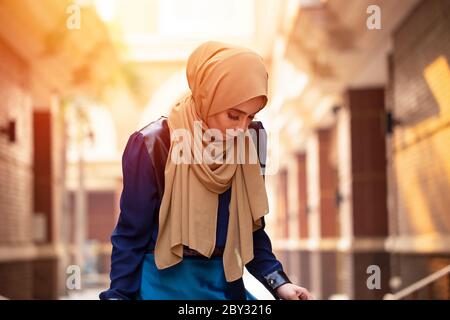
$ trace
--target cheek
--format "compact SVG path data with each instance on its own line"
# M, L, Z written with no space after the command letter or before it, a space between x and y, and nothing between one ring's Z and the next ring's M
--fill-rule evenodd
M228 117L226 113L222 113L217 115L214 117L214 123L215 127L224 133L225 133L227 128L231 128L232 126Z
M226 119L222 114L218 114L208 118L207 124L209 128L212 128L217 129L221 131L224 131L223 126L224 128L224 122Z
M230 119L226 113L220 115L220 125L223 130L225 130L229 128L232 128L234 122Z

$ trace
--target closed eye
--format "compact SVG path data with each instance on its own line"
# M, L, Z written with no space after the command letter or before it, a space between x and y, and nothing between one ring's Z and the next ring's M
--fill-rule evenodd
M230 113L227 113L229 119L236 121L239 120L239 116L237 115L233 115L233 114L229 112Z

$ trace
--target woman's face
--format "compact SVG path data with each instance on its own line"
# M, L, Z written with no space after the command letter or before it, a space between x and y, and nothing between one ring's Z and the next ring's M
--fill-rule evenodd
M246 101L242 103L224 111L213 115L208 117L206 121L208 127L212 129L219 129L226 138L226 130L229 129L241 130L245 131L255 116L257 112L261 110L265 101L265 96L259 96Z

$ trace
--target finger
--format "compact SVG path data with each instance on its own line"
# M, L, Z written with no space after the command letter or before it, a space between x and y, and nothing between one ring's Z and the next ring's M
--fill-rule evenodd
M308 295L304 292L302 290L298 296L300 300L308 300Z
M312 294L308 292L308 300L315 300L315 298Z
M298 287L295 287L295 291L297 295L299 298L304 295L304 294L306 290L304 288L300 287L296 286Z
M302 300L314 300L314 298L311 293L307 290L303 288L299 288L298 291L299 298Z

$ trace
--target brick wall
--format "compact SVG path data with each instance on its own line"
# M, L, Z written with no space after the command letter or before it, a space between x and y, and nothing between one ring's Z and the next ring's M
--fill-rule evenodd
M450 231L450 200L448 196L450 188L450 71L450 2L442 0L427 0L421 2L393 34L394 49L390 61L390 78L387 100L390 104L395 119L400 122L389 139L390 181L389 203L390 207L390 235L399 241L391 258L391 274L401 279L399 290L443 268L450 260L448 252ZM448 280L443 278L427 289L418 292L415 298L424 299L448 299L450 290ZM447 249L447 253L438 251Z
M450 58L450 1L428 0L422 2L402 24L394 34L394 50L392 59L393 101L394 115L402 124L396 128L392 147L395 177L398 182L391 194L397 197L392 214L396 215L397 230L392 230L402 236L416 236L434 234L450 235L450 200L448 196L450 188L450 72L449 68Z
M33 299L33 267L32 263L28 262L20 261L15 261L11 262L0 262L0 295L4 296L9 299Z
M19 58L0 40L0 126L5 126L8 120L16 120L16 143L10 143L5 135L0 135L0 254L2 248L14 248L14 246L26 246L32 244L32 231L31 227L32 211L32 109L27 80L28 66ZM29 298L31 294L32 280L32 269L31 262L23 260L17 261L8 261L8 256L0 256L0 295L15 298Z

